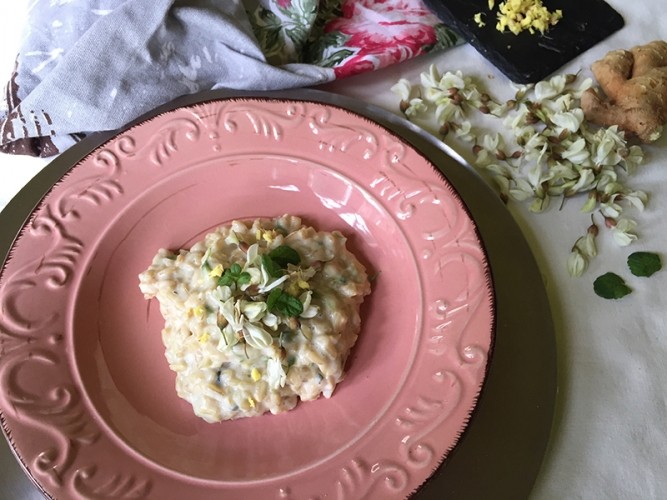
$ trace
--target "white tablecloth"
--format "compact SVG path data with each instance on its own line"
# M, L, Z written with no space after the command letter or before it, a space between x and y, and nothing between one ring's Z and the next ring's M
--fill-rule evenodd
M624 261L633 250L657 251L667 260L667 228L664 218L667 213L667 136L646 149L647 161L628 183L651 194L646 211L638 215L640 239L627 248L617 247L603 230L599 241L600 255L582 278L569 278L564 263L575 239L584 232L589 220L579 212L580 203L566 203L561 211L556 205L545 214L531 214L525 207L514 204L510 208L535 253L547 286L557 333L559 390L553 437L532 497L536 499L629 499L655 499L667 497L667 269L649 278L634 278L627 269ZM401 77L417 82L420 73L434 62L443 70L460 70L483 81L493 95L509 97L508 80L468 45L435 55L427 56L380 71L330 84L327 89L373 103L391 111L397 112L396 96L388 89ZM572 62L563 70L568 72L589 71L590 64L611 49L626 48L656 39L667 39L663 0L609 1L626 19L626 27ZM45 160L0 154L0 209L45 164ZM0 75L9 75L16 49L12 44L11 31L19 33L27 2L3 2L2 9L5 18L19 20L3 25L3 42L0 46ZM608 270L624 275L634 292L620 301L603 300L593 293L593 280ZM461 147L460 153L470 159L470 153ZM537 323L534 334L541 334Z

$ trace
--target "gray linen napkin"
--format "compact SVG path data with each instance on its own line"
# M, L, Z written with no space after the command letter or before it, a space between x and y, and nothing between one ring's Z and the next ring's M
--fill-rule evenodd
M31 72L22 72L20 82L14 77L8 90L10 104L16 101L22 84L33 90L21 100L19 111L14 110L5 122L1 131L4 138L29 137L42 139L9 142L7 152L17 153L16 149L38 148L37 154L48 156L69 147L74 140L70 135L91 131L116 129L158 105L181 95L207 89L226 88L259 90L305 86L327 81L333 78L332 70L304 64L287 64L279 68L267 64L254 36L243 5L239 2L203 0L176 1L172 0L142 0L83 2L85 9L80 2L56 1L36 1L37 16L33 14L31 28L34 33L31 49L20 54L30 64L40 61ZM59 18L76 21L66 26L59 26ZM43 108L48 101L48 111Z

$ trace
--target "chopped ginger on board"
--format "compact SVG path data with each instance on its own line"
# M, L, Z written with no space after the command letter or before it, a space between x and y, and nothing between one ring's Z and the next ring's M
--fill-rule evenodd
M476 24L480 27L481 27L485 26L485 22L482 19L483 14L481 13L476 13L474 17L474 20Z
M562 17L562 11L559 9L551 12L543 5L541 0L507 0L500 4L498 8L496 29L501 32L508 30L516 35L526 30L532 34L539 32L543 34L552 26L556 25ZM476 24L481 27L485 25L482 19L482 13L477 13L474 17ZM495 0L488 0L489 10L493 10L495 4Z

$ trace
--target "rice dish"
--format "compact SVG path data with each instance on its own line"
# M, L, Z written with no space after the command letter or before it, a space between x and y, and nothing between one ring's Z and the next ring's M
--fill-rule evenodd
M346 238L338 231L326 232L304 225L299 217L286 215L273 219L257 219L251 222L235 221L216 230L187 250L159 250L148 269L139 275L140 289L146 299L157 298L165 324L162 334L166 359L176 375L176 393L191 404L195 414L209 422L261 415L267 411L275 414L293 409L299 401L331 397L337 384L343 379L346 360L357 339L361 323L359 310L365 296L370 293L370 285L365 268L346 247Z

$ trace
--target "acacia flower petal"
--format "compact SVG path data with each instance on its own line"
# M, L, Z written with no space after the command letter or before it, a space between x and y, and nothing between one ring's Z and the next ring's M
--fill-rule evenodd
M648 201L648 195L643 191L636 190L624 193L623 198L628 202L636 208L637 210L642 211L645 209L645 206Z
M556 135L560 135L565 129L571 133L574 133L578 131L584 119L584 114L582 108L578 108L571 111L562 112L556 113L550 118L552 123L557 126L555 130Z
M578 248L574 248L568 257L567 264L568 273L573 277L580 277L585 271L588 265L587 259L583 256L581 252Z
M445 91L453 88L460 89L464 89L466 85L466 81L464 79L461 70L454 73L450 72L445 73L442 77L438 84L439 88Z
M243 328L243 315L238 314L235 301L233 297L223 303L219 309L220 312L228 323L234 332L239 331Z
M566 149L560 153L561 157L570 161L575 164L581 164L590 157L590 153L587 148L587 144L586 140L582 136L567 145L567 149Z
M409 101L412 93L412 85L407 79L402 78L389 89L396 94L403 101Z
M595 173L591 169L585 168L579 172L579 177L573 186L568 189L566 194L569 196L584 191L589 191L593 187L596 182Z
M286 380L286 373L282 364L280 361L274 358L269 358L267 362L266 372L267 380L270 385L274 390L280 387L284 387Z
M303 311L300 315L300 317L305 318L313 318L318 314L319 310L317 306L311 305L312 295L312 291L308 291L303 293L299 296L299 299L302 303L303 307Z
M421 72L420 77L421 85L424 87L438 87L438 83L441 81L441 76L435 64L431 64L429 67L428 72Z
M218 343L217 348L219 351L223 351L237 344L240 340L235 331L230 325L226 325L221 331L221 337Z
M408 106L403 113L408 117L413 118L417 116L422 113L426 112L428 108L424 102L421 98L414 98L409 101Z
M271 345L273 341L273 337L264 329L255 323L245 323L243 330L243 337L247 344L258 349L262 349Z
M588 232L585 236L580 237L575 244L576 248L580 251L583 256L589 258L594 258L597 254L597 248L595 238L595 234L592 232Z
M590 191L587 197L586 202L582 205L581 210L583 212L592 212L596 207L598 203L597 198L596 192L594 191Z
M259 292L263 294L268 292L279 286L285 282L289 277L289 275L285 275L281 277L272 281L270 277L267 279L266 284L261 284L259 288ZM268 272L267 275L268 277Z
M267 311L267 307L265 302L257 301L259 302L247 301L239 301L242 302L241 309L244 315L249 321L254 322L259 321Z
M529 210L534 213L540 213L544 211L549 207L551 198L548 194L545 193L541 196L536 197L533 201L529 206Z
M638 238L636 234L633 231L637 224L634 220L624 218L620 218L612 229L612 235L617 244L621 246L626 246L630 244Z
M524 179L515 179L515 183L514 187L509 190L509 195L514 199L518 201L526 201L534 196L534 190L532 186Z
M473 130L471 122L466 120L461 123L455 130L455 135L463 140L469 142L473 142L476 136L473 132Z
M538 102L555 97L561 93L564 87L565 83L564 79L558 79L558 76L551 79L552 80L538 82L535 86L535 96Z

